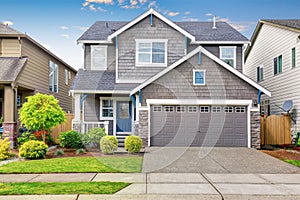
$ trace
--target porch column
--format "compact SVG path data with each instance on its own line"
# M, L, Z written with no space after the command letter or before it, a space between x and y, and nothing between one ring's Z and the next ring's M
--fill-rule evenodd
M11 85L5 85L4 88L4 101L3 99L4 105L3 103L4 108L3 117L4 115L3 126L3 138L8 138L13 142L16 129L15 112L15 103L16 99L15 98L15 94Z
M72 121L72 129L78 132L81 132L81 115L80 98L80 94L74 94L74 119Z

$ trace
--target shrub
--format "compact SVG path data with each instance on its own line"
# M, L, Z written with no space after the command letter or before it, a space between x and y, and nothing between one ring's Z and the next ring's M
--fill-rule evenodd
M9 158L10 158L11 155L9 150L10 144L10 140L9 142L8 138L3 139L5 140L0 140L0 160L5 160Z
M19 152L19 156L23 158L30 159L37 159L44 158L48 150L48 147L44 142L40 141L36 141L33 140L26 142L20 147Z
M88 146L92 144L94 148L99 148L100 144L99 143L102 137L105 136L106 136L105 129L103 128L93 128L89 130L88 133L80 135L82 136L82 141L85 146Z
M71 130L73 131L69 131L60 133L58 140L59 140L60 144L60 146L70 148L78 149L83 147L83 144L81 140L80 134L78 132Z
M37 139L33 133L29 132L23 132L21 136L17 138L18 145L20 146L24 144L24 143L29 141L32 140L37 140Z
M103 154L113 154L116 149L117 151L118 145L118 141L116 137L117 136L105 136L101 138L100 143L100 147Z
M82 148L78 149L77 149L75 153L78 154L84 154L85 152L86 151Z
M65 152L61 149L59 149L55 151L54 155L57 156L65 154L63 153Z
M135 136L131 135L133 136L127 136L125 139L125 150L129 152L130 153L139 153L142 147L142 139L140 137L136 136Z

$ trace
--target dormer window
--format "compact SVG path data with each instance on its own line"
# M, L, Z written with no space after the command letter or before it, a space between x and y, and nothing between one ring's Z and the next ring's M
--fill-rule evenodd
M107 68L107 46L101 45L91 45L91 69L96 70L106 70Z
M220 49L220 59L222 60L229 65L234 68L236 68L236 46L221 46Z
M157 39L153 40L145 39L137 39L136 42L136 66L159 66L157 67L167 66L167 39Z

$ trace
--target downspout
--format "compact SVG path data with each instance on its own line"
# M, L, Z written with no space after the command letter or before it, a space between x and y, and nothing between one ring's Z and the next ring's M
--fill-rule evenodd
M261 101L262 90L261 92L259 89L258 94L258 105L260 105Z
M136 108L136 100L134 96L135 95L131 95L130 97L134 105L134 108Z
M142 90L139 90L139 103L142 104Z

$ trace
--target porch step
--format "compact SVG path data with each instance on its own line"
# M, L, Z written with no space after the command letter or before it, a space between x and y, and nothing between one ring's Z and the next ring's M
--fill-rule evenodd
M117 137L116 135L118 142L118 147L124 147L125 145L125 139L128 135L129 137L129 134L117 134Z

